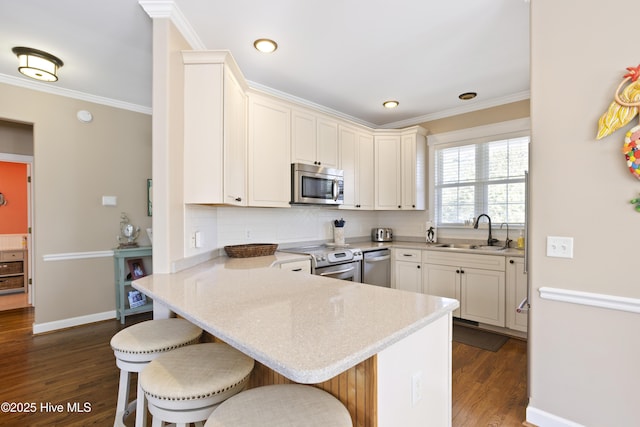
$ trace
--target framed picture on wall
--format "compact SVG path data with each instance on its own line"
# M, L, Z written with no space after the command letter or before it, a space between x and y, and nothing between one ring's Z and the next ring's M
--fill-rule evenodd
M127 262L129 267L132 280L138 279L146 276L142 259L138 258L134 259L128 259Z

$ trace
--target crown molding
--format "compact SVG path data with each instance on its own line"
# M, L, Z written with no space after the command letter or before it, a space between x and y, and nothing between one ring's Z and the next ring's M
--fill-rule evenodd
M366 127L373 129L379 128L379 126L373 123L349 115L322 105L313 102L282 91L280 91L253 81L247 81L251 89L274 96L280 99L288 101L320 111Z
M152 19L161 18L170 19L185 39L194 50L203 50L207 48L199 37L173 0L140 0L139 3L142 8Z
M152 108L104 97L94 95L78 91L50 85L50 84L33 81L4 74L0 74L0 83L5 83L9 85L21 87L51 94L80 100L108 106L140 113L150 115L152 114Z
M474 102L474 103L421 116L405 120L385 124L380 127L392 129L402 128L444 118L490 108L524 100L530 99L530 91L524 91L506 96L483 101Z

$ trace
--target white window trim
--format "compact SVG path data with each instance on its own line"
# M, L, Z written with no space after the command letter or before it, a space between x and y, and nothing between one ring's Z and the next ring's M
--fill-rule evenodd
M445 148L449 146L458 146L492 141L500 139L506 139L519 137L530 135L531 131L531 123L530 118L522 118L508 121L436 134L428 135L427 140L429 152L429 163L428 167L429 175L429 199L430 215L432 220L435 213L433 209L435 206L435 179L434 175L435 167L435 152L436 148Z

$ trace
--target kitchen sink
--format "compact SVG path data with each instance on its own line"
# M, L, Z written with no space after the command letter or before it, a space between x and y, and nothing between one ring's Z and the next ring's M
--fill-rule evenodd
M438 244L433 247L440 248L463 249L479 250L496 251L501 251L505 249L503 246L499 246L479 245L475 244L453 243L446 243L442 244Z

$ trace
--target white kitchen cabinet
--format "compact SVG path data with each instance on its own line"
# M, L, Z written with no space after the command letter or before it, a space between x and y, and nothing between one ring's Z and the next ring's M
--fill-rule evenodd
M447 265L432 264L424 263L422 266L422 275L423 293L431 295L445 297L460 300L460 276L459 267ZM460 309L458 308L453 313L453 317L460 317Z
M305 110L293 109L291 115L292 134L291 143L291 156L292 162L310 164L332 168L338 168L338 123L334 121Z
M441 251L423 251L423 270L426 270L423 277L423 289L425 293L441 296L457 295L460 302L459 317L465 319L496 326L505 327L505 303L506 299L505 278L505 257L501 256L459 253L453 253Z
M512 329L523 332L527 332L528 324L528 317L526 312L518 313L516 310L520 303L527 298L527 274L524 267L524 259L521 257L508 257L506 265L506 327Z
M396 210L400 209L415 210L424 210L426 197L426 130L418 126L414 126L400 131L377 131L375 135L375 210Z
M184 203L247 205L246 186L247 168L246 164L247 142L246 132L247 102L242 81L234 74L235 64L228 52L206 51L183 52L185 80L184 90Z
M339 126L339 168L344 171L344 204L339 207L342 209L356 209L373 210L374 206L374 155L373 136L369 133L364 132L349 127Z
M248 156L248 184L249 206L276 207L289 207L291 192L291 159L290 154L291 148L291 109L285 104L274 100L268 97L254 93L249 93L249 133Z
M398 289L421 293L422 291L422 282L421 251L416 249L392 248L393 260L393 282L392 287Z
M394 210L401 209L401 154L400 149L401 137L395 134L381 135L376 134L374 138L375 158L375 210Z
M426 188L427 179L426 172L426 134L422 128L415 127L408 130L403 131L401 138L401 189L402 193L401 202L402 209L417 210L425 210Z

